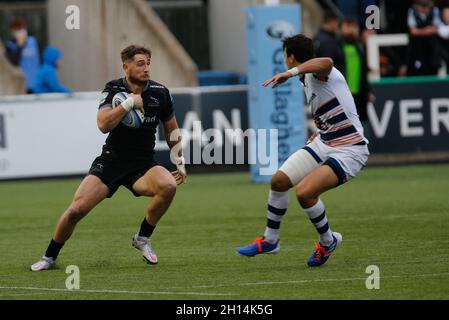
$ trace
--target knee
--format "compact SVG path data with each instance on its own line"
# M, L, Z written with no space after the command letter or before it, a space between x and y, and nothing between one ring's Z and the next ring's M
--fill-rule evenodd
M271 190L278 192L285 192L289 190L292 186L292 185L289 178L282 172L281 171L277 171L275 175L272 177L271 182Z
M303 208L307 208L310 207L310 203L314 203L314 199L316 199L317 198L312 189L310 188L306 185L299 184L296 189L296 195L298 200Z
M70 206L67 211L67 217L68 219L72 224L76 224L88 214L89 210L89 208L81 201L74 201Z
M160 184L159 189L159 195L166 199L171 199L175 196L176 192L176 183L174 179L172 180L174 181L169 180L164 182Z

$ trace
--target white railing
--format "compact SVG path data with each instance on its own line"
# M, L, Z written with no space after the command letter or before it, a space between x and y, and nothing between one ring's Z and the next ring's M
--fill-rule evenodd
M380 46L404 46L408 45L409 41L408 34L389 34L387 35L373 35L368 37L367 42L367 57L368 67L370 70L369 76L369 80L372 81L379 80L381 76L380 73Z
M375 81L381 79L380 70L380 47L384 46L407 46L409 43L409 34L386 34L384 35L373 35L368 37L367 42L367 56L368 68L370 69L369 76L369 81ZM444 65L439 71L438 76L446 76L446 71Z

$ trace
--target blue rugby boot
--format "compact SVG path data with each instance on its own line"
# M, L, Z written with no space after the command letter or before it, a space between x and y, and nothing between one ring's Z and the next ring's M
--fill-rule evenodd
M333 232L333 242L328 246L324 246L320 243L315 243L315 247L316 249L312 255L310 257L307 262L308 267L315 267L323 265L329 258L330 256L335 250L342 242L342 237L341 233Z
M269 243L265 241L264 237L260 237L262 238L258 238L253 242L246 246L237 248L236 252L240 254L248 257L252 257L258 254L274 254L279 252L280 250L280 244L279 240L274 244Z

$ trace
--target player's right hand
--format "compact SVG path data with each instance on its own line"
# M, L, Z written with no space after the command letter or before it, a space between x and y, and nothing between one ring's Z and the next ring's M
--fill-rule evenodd
M128 95L133 98L134 102L134 109L140 110L143 114L144 112L143 101L141 95L132 93Z
M266 80L262 85L262 86L266 87L270 85L271 83L273 89L277 87L288 80L288 79L292 77L292 75L288 72L284 72L276 75L270 79Z
M177 169L176 171L171 172L175 179L178 186L179 185L187 182L187 174L185 166L185 159L182 155L181 157L179 157L175 160Z

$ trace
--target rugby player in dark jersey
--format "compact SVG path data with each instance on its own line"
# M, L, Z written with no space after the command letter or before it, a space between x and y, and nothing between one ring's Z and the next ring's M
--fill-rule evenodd
M181 139L173 108L173 102L168 89L162 85L150 80L150 71L151 51L143 47L133 45L124 49L121 53L125 77L106 84L100 104L97 117L97 123L101 132L109 134L100 156L95 159L89 171L76 192L73 201L60 218L50 243L43 258L31 266L31 270L38 271L51 268L64 244L70 237L79 221L83 218L97 205L106 198L110 198L122 184L136 196L152 197L139 231L133 238L132 246L140 251L147 264L156 264L158 260L150 242L150 237L158 222L169 207L175 195L177 185L185 182L186 177L185 162L182 154ZM176 162L177 170L171 173L164 167L157 165L154 160L155 132L160 121L163 125L166 140L172 152L172 159ZM129 128L121 123L123 116L133 108L141 111L145 117L141 128ZM130 96L119 106L113 109L112 100L115 94L121 92L127 92Z

